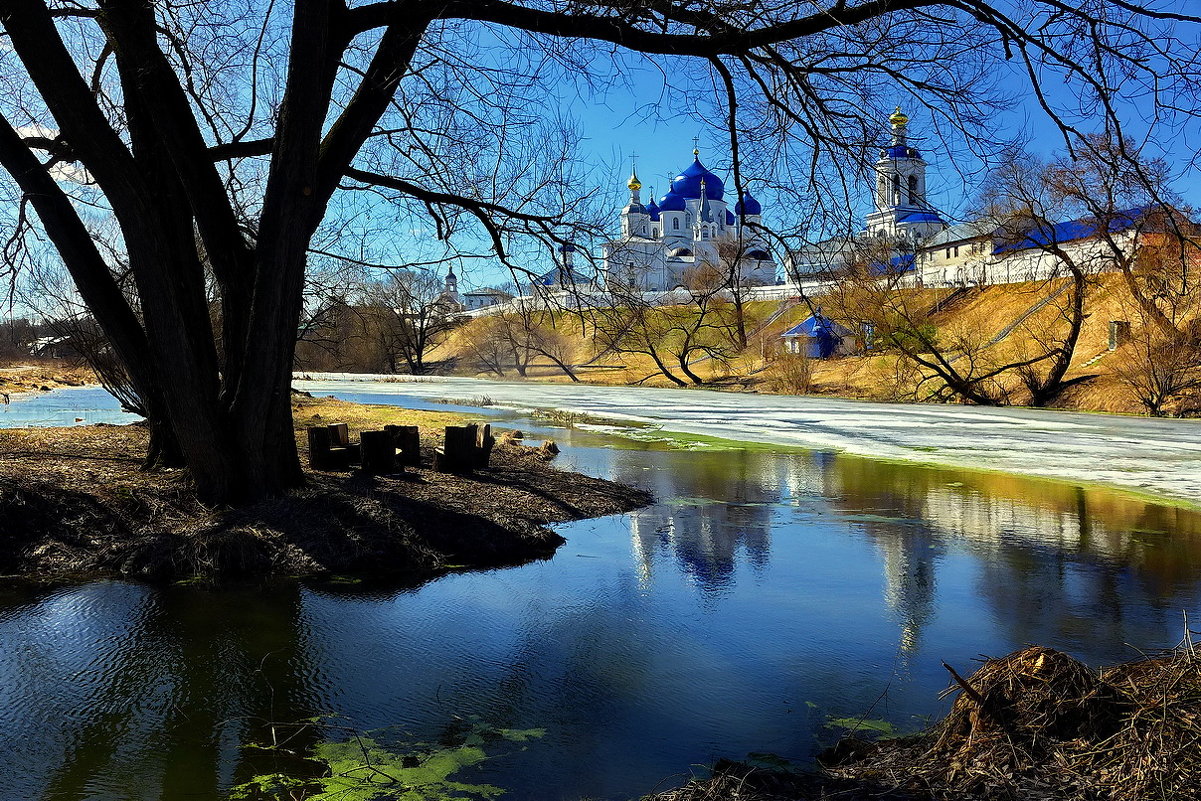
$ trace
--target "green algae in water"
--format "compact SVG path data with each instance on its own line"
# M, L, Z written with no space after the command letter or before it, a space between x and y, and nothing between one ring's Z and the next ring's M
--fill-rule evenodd
M439 743L415 743L405 746L387 746L378 741L386 733L383 729L374 736L357 736L345 741L318 743L312 750L303 775L277 772L257 775L247 782L231 789L229 798L239 801L291 801L298 798L314 801L442 801L470 799L489 801L505 793L504 787L458 780L464 770L478 765L495 755L488 752L505 743L524 743L545 735L545 728L515 729L493 727L476 718L455 720ZM271 747L251 746L259 750L272 751Z

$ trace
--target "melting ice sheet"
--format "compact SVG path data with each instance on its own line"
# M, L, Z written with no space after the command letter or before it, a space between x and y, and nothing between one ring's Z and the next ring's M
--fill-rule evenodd
M504 382L461 378L423 378L405 381L341 374L314 374L314 380L297 381L297 387L319 394L355 395L355 399L407 405L405 397L419 400L488 398L493 405L522 409L557 409L601 417L653 424L669 431L775 445L844 451L866 456L1011 472L1083 482L1094 482L1196 502L1201 496L1201 422L1026 409L913 404L888 404L819 397L782 396L710 391Z

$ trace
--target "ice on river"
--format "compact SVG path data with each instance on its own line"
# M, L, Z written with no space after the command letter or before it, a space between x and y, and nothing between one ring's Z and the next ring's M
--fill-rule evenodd
M713 391L508 382L461 378L422 378L410 380L340 374L315 374L312 380L297 381L297 387L318 394L363 393L424 399L450 398L463 400L487 396L493 405L516 409L555 409L652 424L667 431L814 449L843 451L870 457L907 460L1105 484L1197 502L1201 499L1201 422L1026 409L875 403L822 397L762 395Z

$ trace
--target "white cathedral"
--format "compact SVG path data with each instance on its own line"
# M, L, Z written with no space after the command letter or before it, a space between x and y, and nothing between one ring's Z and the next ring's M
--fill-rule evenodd
M725 200L724 182L700 163L698 150L693 149L694 162L672 181L669 191L659 200L643 205L640 196L642 185L635 171L629 179L630 201L621 213L622 236L604 245L604 268L607 280L640 287L647 291L666 291L687 285L690 271L703 265L719 265L737 254L742 283L749 285L768 285L777 283L776 268L763 237L756 227L762 220L762 206L748 192L730 210Z

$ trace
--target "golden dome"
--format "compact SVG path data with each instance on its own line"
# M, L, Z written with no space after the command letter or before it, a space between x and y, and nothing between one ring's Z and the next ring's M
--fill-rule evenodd
M627 185L630 190L632 191L641 190L642 185L635 171L632 173Z
M895 127L898 126L906 125L910 118L901 111L900 106L897 106L893 114L888 118L890 123Z

